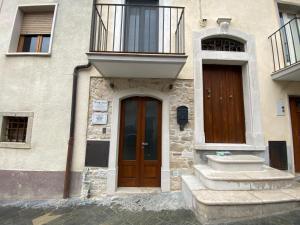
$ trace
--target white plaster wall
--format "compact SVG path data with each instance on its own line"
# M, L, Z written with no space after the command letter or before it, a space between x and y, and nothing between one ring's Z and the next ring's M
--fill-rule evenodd
M73 1L63 0L3 0L3 4L0 15L0 112L22 111L34 112L33 128L32 133L32 149L10 149L0 148L0 169L12 170L16 169L21 170L34 170L63 171L65 168L68 138L69 134L70 112L72 80L72 75L74 67L79 64L87 64L87 58L85 54L88 50L89 46L90 27L92 4L92 0L76 1L75 5ZM42 4L45 3L58 3L58 8L53 40L52 53L50 57L25 56L5 56L8 50L11 37L11 32L18 4Z
M88 115L89 111L90 87L90 81L91 77L99 77L101 76L93 66L91 69L83 71L79 73L77 98L76 118L74 150L72 168L73 171L82 171L84 167L86 151L87 129L89 121Z

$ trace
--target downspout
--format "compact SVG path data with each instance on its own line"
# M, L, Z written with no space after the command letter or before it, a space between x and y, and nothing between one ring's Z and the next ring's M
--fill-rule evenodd
M91 66L91 65L90 61L88 64L83 65L79 65L74 68L73 75L72 97L71 102L71 109L70 128L69 139L68 143L67 158L65 173L64 180L64 185L63 198L69 198L70 193L71 173L71 169L73 156L74 146L75 123L76 115L77 92L78 80L78 75L80 70L87 69Z
M0 0L0 15L1 13L1 12L4 0Z

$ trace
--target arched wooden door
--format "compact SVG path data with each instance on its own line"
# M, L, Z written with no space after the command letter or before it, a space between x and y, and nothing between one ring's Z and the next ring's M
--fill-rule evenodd
M161 173L161 131L162 109L161 101L148 97L133 97L122 100L121 104L121 112L120 131L119 148L118 171L118 186L123 187L159 187L161 179L160 175Z

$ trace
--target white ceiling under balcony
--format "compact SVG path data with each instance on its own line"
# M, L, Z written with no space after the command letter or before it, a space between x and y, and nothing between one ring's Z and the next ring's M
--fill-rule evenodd
M186 55L166 54L156 54L116 53L87 53L89 60L104 77L132 78L177 78L181 70L186 62L187 57Z
M273 73L272 75L272 79L275 80L293 81L300 81L300 62L299 62L295 64L280 70Z

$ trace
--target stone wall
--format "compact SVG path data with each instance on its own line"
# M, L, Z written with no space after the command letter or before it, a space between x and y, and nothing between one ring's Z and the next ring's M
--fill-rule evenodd
M180 175L190 173L192 173L193 157L193 141L194 119L194 105L193 101L194 97L193 86L193 81L189 80L179 80L174 83L174 87L172 91L170 91L170 158L171 180L171 190L181 190L181 180ZM176 108L182 105L186 105L189 109L189 121L182 132L181 132L177 123L177 113Z
M81 193L81 197L85 198L92 197L98 197L106 192L106 188L107 178L106 180L107 174L107 170L108 169L104 168L86 167L83 172L83 181Z
M193 80L150 79L108 79L97 77L92 77L90 81L89 117L88 122L87 139L92 140L102 140L110 138L111 130L111 122L113 118L111 117L113 96L119 91L132 88L146 88L160 91L170 96L170 158L171 180L171 190L180 190L181 186L180 174L192 173L193 155L193 129L194 125ZM108 117L108 121L107 125L92 125L92 112L93 114L92 105L93 101L98 99L105 99L109 101ZM189 109L189 121L184 130L185 131L180 131L179 126L177 123L176 112L177 107L185 104ZM102 132L105 127L106 133ZM113 89L111 86L112 83Z

